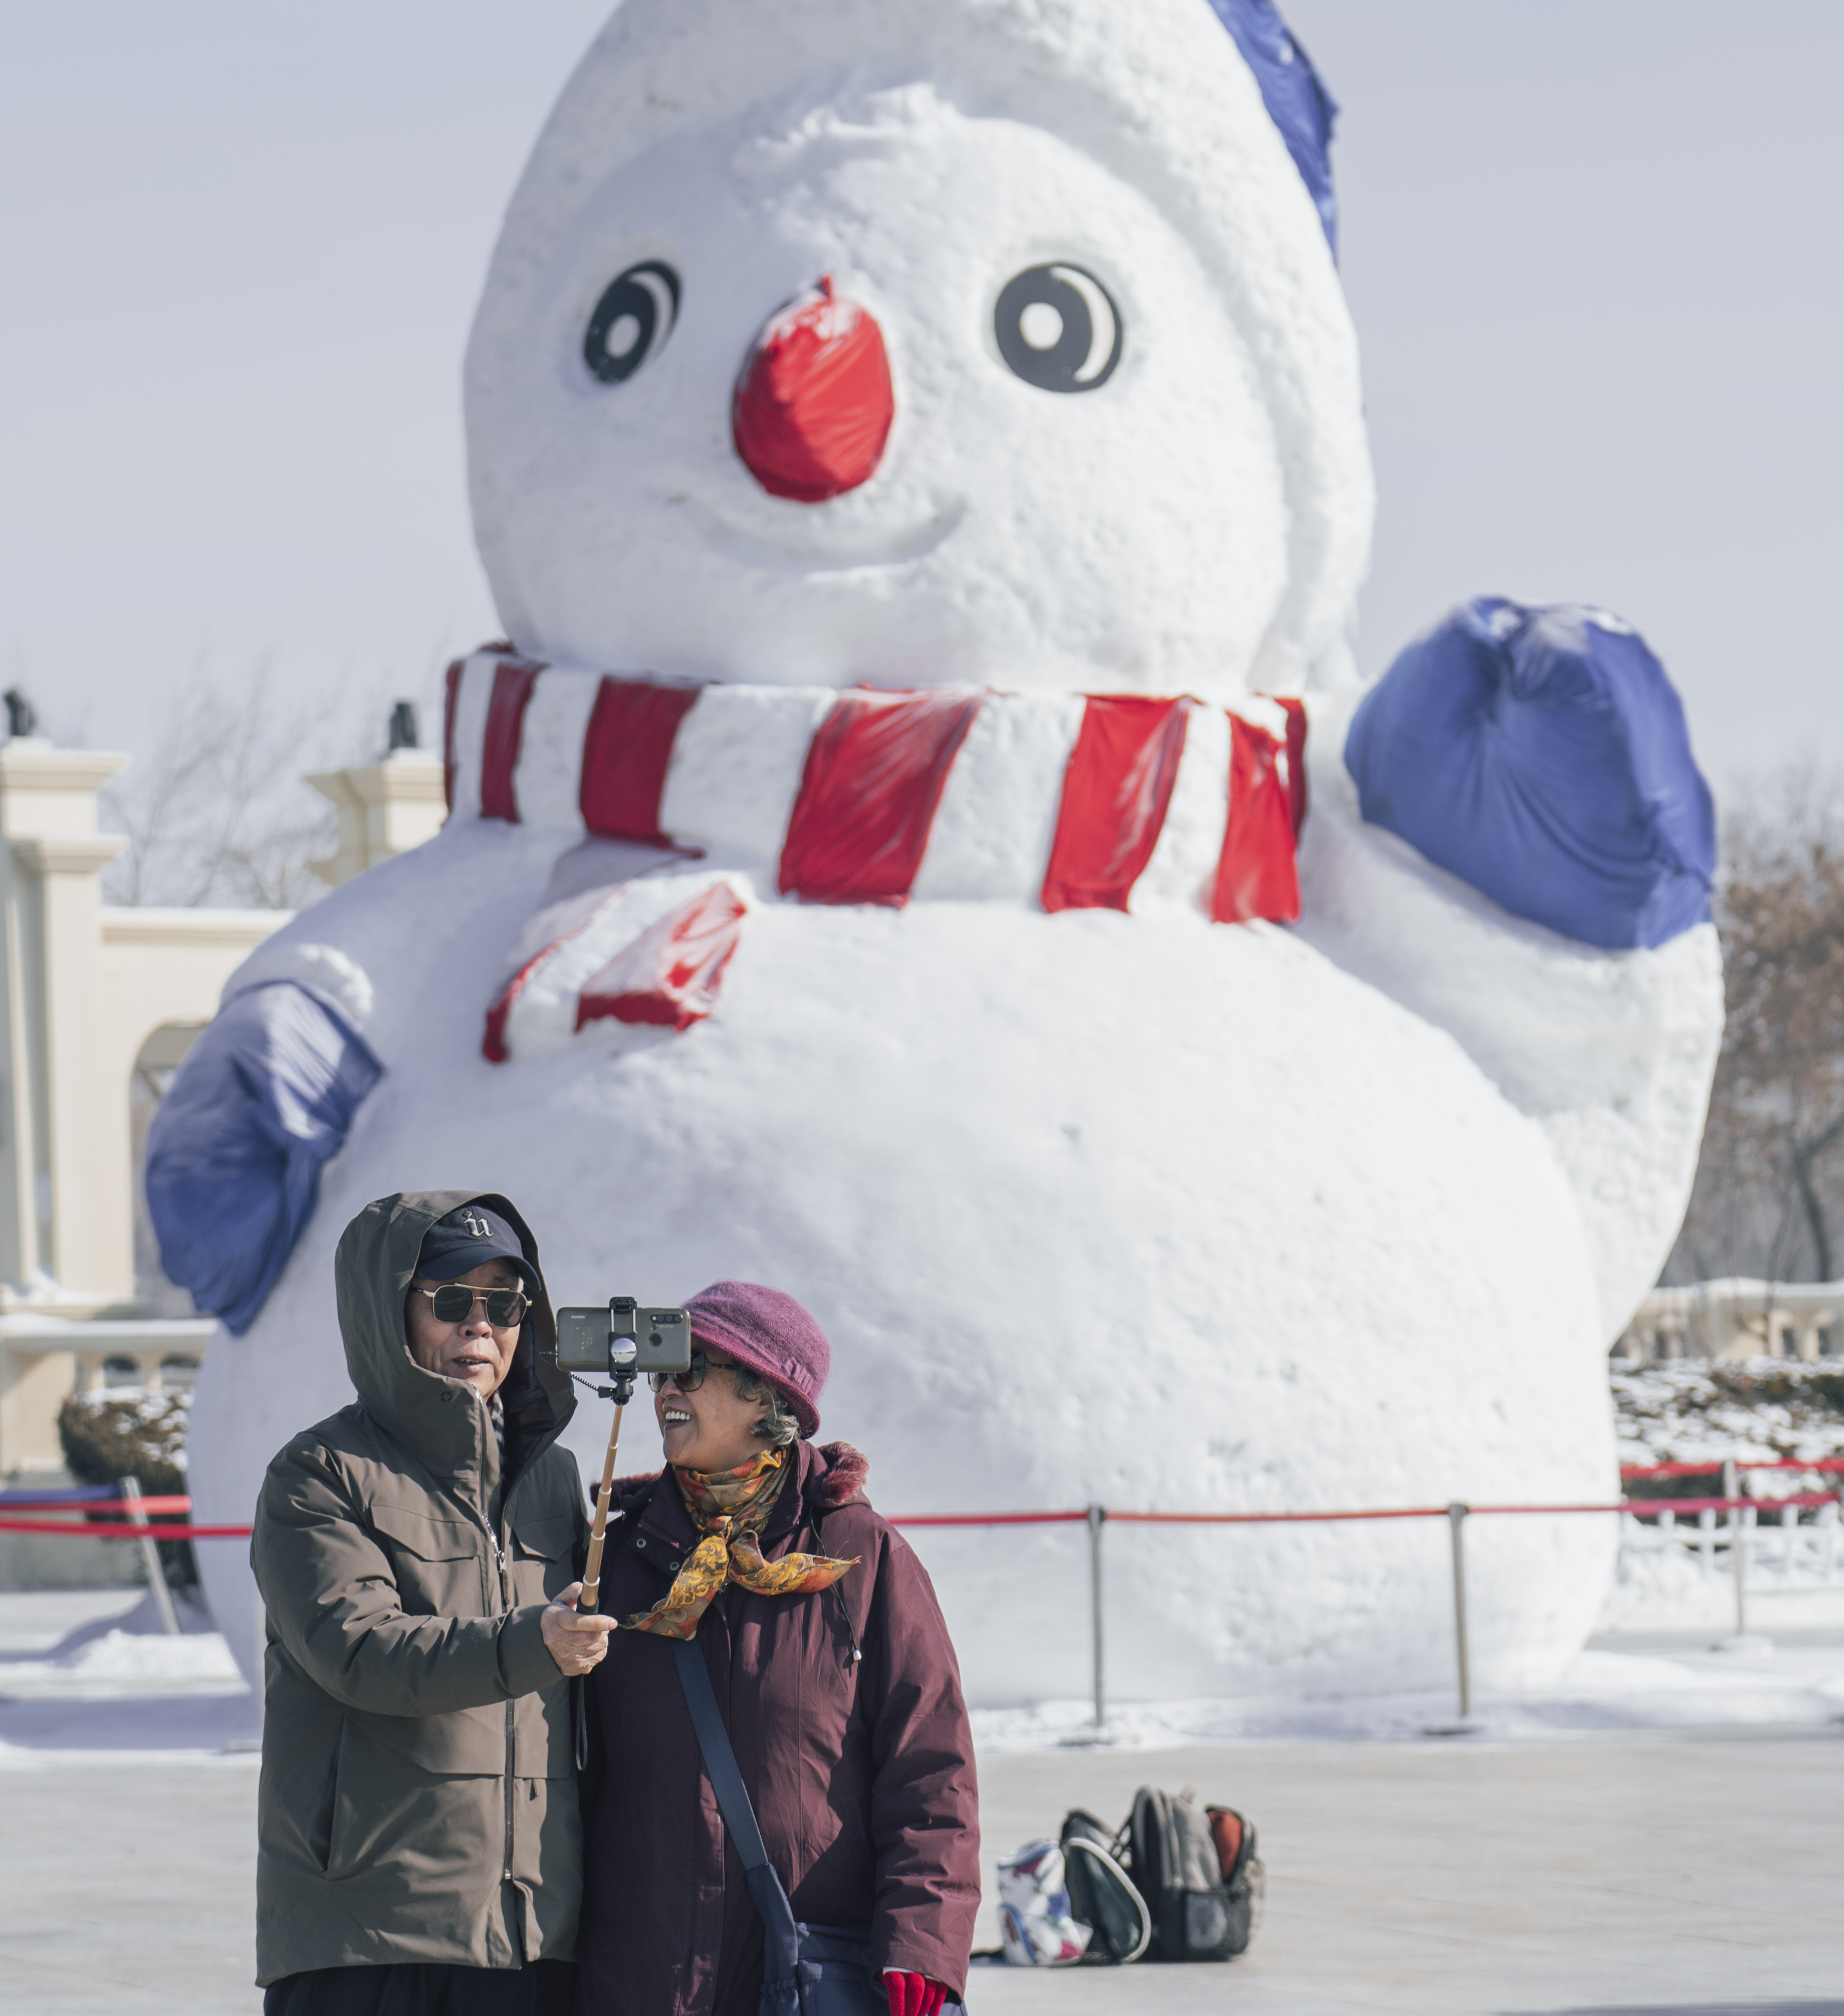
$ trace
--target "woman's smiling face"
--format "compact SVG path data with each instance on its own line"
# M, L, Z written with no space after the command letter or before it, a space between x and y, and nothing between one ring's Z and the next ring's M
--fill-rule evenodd
M695 1347L694 1366L702 1359L707 1374L694 1391L683 1392L674 1377L655 1395L654 1405L667 1462L672 1466L704 1474L738 1467L759 1453L766 1445L751 1431L767 1409L761 1393L745 1401L736 1391L739 1368L726 1356L699 1342Z

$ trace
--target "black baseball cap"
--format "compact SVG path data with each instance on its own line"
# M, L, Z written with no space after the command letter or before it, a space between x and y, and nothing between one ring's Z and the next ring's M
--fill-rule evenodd
M415 1272L419 1277L434 1282L452 1281L485 1262L503 1258L516 1267L528 1287L536 1291L543 1287L539 1274L527 1257L518 1235L505 1217L481 1203L472 1203L452 1211L435 1222L423 1237Z

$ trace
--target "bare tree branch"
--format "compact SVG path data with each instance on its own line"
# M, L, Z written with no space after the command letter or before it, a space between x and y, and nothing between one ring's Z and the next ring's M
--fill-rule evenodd
M1724 819L1723 875L1716 913L1723 944L1728 1013L1696 1184L1685 1226L1666 1272L1668 1280L1738 1274L1774 1280L1831 1279L1837 1262L1839 1209L1844 1196L1844 781L1804 766L1757 783Z
M196 669L173 697L160 740L151 753L136 758L102 796L105 823L128 834L130 844L105 876L106 897L116 904L299 909L326 892L308 863L331 851L337 815L301 780L305 772L375 758L384 746L384 711L335 691L293 689L265 666L230 686Z

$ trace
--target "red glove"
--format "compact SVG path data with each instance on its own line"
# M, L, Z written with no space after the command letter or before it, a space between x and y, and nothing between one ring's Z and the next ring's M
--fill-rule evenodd
M884 1974L891 2016L938 2016L949 1994L945 1985L917 1973L887 1968Z

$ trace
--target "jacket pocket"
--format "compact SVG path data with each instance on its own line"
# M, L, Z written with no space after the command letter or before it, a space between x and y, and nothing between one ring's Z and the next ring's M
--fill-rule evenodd
M420 1773L446 1776L502 1776L506 1767L506 1706L502 1701L430 1715L396 1715L358 1711L348 1711L345 1740L348 1753L401 1760L404 1766Z
M388 1870L393 1887L408 1882L426 1903L430 1916L452 1938L458 1901L482 1886L484 1870L496 1877L503 1832L503 1732L500 1732L499 1770L492 1774L443 1772L415 1762L355 1719L346 1723L340 1737L326 1876L337 1882Z
M475 1616L484 1614L484 1561L488 1543L483 1530L456 1517L444 1517L417 1507L385 1502L369 1507L370 1523L391 1561L402 1606L409 1614Z
M513 1579L516 1601L524 1603L549 1600L574 1579L574 1552L576 1521L566 1514L520 1518L513 1527Z

